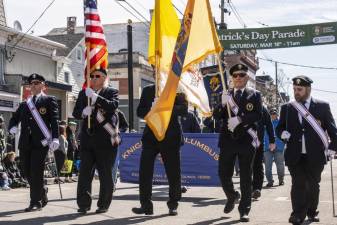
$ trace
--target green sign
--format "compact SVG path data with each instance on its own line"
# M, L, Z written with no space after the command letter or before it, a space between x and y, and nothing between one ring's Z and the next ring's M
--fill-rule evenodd
M219 39L224 49L227 50L254 49L263 49L282 48L306 46L311 46L329 44L337 44L337 22L332 22L330 23L326 23L303 25L292 26L276 27L260 28L238 29L218 30Z

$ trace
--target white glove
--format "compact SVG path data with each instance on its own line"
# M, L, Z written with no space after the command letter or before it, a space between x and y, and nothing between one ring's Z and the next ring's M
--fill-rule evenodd
M92 107L91 106L87 106L83 109L82 113L82 117L84 117L84 118L91 115L92 113Z
M55 137L49 145L49 149L52 151L54 151L58 149L59 147L59 139L56 138Z
M15 126L13 127L9 130L10 134L15 135L17 132L17 127Z
M270 143L269 146L270 151L274 151L276 148L276 147L275 143Z
M288 140L291 136L291 134L287 131L283 131L281 135L281 139L284 140Z
M221 102L224 107L227 103L228 103L230 98L231 98L227 93L223 92L221 98Z
M152 105L151 107L152 109L158 100L158 97L155 97L153 103L152 101Z
M336 153L334 150L332 150L328 149L327 152L327 157L329 157L329 159L334 159L334 157Z
M240 118L236 116L237 117L232 117L228 119L228 129L233 132L234 130L241 122Z
M92 99L92 103L93 105L96 101L98 96L98 94L94 92L94 90L88 87L85 89L85 92L86 96Z

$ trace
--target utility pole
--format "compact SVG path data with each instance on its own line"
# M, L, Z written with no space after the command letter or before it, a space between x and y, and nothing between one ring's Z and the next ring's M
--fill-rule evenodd
M132 36L132 22L129 18L127 28L127 33L128 53L128 86L129 106L129 131L130 133L132 129L133 131L134 126L133 107L133 55Z
M278 98L278 65L276 61L275 62L275 85L276 89L275 90L276 102L277 108L279 103Z

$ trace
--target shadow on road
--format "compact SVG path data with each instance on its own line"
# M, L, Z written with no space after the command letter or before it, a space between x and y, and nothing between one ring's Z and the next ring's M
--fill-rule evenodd
M98 215L93 213L85 215L82 215L78 213L72 213L74 214L70 214L54 216L39 217L19 220L15 221L0 221L0 225L23 225L21 224L30 225L43 225L47 223L55 223L59 222L60 223L65 224L80 225L75 222L76 221L71 221L74 220L79 217L89 217L92 215ZM96 221L89 223L85 223L88 225L127 225L136 224L150 220L161 218L168 216L167 214L162 214L164 215L150 216L140 216L121 218L114 219L113 217L107 216L109 219L104 220L100 221ZM103 213L102 216L106 216Z
M219 218L210 220L202 221L195 223L187 224L190 225L207 225L212 224L216 222L217 222L217 224L222 225L228 225L240 223L240 221L239 220L229 221L221 223L218 223L219 222L223 221L221 220L226 220L231 218L229 217L221 217Z

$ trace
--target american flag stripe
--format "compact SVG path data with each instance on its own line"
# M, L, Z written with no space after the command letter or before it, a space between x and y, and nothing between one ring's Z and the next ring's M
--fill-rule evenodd
M97 14L88 14L85 16L86 20L99 21L100 21L100 16Z
M86 63L87 65L87 57L89 57L90 67L90 72L98 68L107 69L108 63L108 51L103 28L101 23L99 14L97 8L97 0L85 0L85 8L84 12L85 22L85 41L86 47L90 49L89 56L87 56L87 50L86 53ZM85 64L85 81L86 77L87 67ZM86 81L83 86L85 89L86 85Z
M87 20L86 21L86 26L101 26L101 23L99 21Z
M86 32L89 32L102 33L104 32L102 27L98 26L87 26L86 28Z
M86 32L86 37L90 39L90 38L97 39L103 39L103 40L105 39L105 35L101 33L90 32Z

